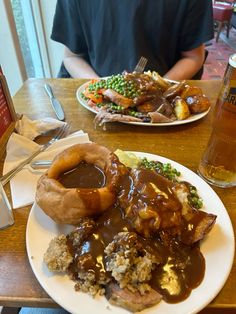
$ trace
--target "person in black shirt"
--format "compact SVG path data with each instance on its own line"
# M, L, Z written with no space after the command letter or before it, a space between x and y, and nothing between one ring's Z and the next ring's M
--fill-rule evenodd
M200 79L205 58L204 43L214 38L212 10L212 0L81 0L58 0L55 13L51 38L65 45L64 58L59 77L75 77L91 78L102 77L120 73L124 71L132 71L141 56L148 58L146 70L156 71L161 75L169 79L178 80L192 78Z

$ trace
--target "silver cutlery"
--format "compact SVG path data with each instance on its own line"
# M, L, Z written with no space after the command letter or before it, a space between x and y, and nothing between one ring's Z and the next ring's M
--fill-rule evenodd
M134 69L134 72L142 73L144 70L148 60L144 57L142 55Z
M3 186L13 178L23 167L29 163L39 154L44 151L52 144L60 139L64 137L68 134L69 130L69 128L68 124L65 124L61 127L60 127L56 134L50 141L43 145L36 151L32 154L26 159L17 166L7 173L1 177L0 176L0 180Z
M52 163L52 160L35 160L37 161L33 161L29 164L32 169L45 169L49 168Z
M59 120L64 120L65 118L64 110L63 110L62 106L58 100L54 95L51 86L49 84L45 84L44 87L50 99L50 100L52 107L53 108L56 115Z

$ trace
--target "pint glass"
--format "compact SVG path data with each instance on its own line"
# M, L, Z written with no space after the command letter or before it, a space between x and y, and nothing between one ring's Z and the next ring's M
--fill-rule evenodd
M217 100L214 112L212 130L209 141L201 159L198 170L198 173L208 182L214 185L222 187L227 187L236 186L236 53L229 57L229 62L224 76L223 83L219 96Z

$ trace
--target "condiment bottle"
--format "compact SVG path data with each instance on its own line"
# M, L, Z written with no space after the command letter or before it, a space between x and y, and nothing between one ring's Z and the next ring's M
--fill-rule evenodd
M198 172L206 181L214 185L222 187L227 187L236 186L236 54L234 54L229 57L229 61L224 75L223 82L216 104L213 117L213 122L211 135L200 162Z

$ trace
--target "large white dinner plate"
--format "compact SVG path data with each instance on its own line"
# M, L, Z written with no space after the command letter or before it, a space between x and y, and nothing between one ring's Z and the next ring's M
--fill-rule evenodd
M187 168L177 163L166 158L155 155L143 153L134 153L141 157L146 157L151 160L158 160L165 163L170 162L172 166L181 172L181 180L188 181L198 188L200 196L204 202L204 206L203 210L217 215L216 224L208 235L201 244L201 250L205 258L206 264L205 276L202 282L191 294L185 301L175 304L168 304L162 301L157 305L142 312L148 314L191 314L196 313L209 304L222 288L230 272L232 266L234 254L234 234L230 219L226 210L223 204L217 195L209 185L193 172ZM43 256L51 239L56 236L62 233L67 233L71 230L71 226L67 225L62 226L57 224L48 217L44 213L35 203L31 210L27 224L26 237L26 241L28 257L33 271L40 284L53 300L68 311L75 314L89 314L93 313L100 314L128 314L129 312L124 309L113 306L103 297L93 298L86 294L74 291L73 282L65 275L56 275L49 272L43 262Z
M162 123L139 122L131 122L133 121L128 122L124 121L119 121L126 124L136 125L147 126L173 126L190 123L198 120L203 118L203 117L207 115L210 110L210 107L208 110L198 114L192 115L186 119L182 120L177 120L172 122ZM88 83L89 82L86 82L77 89L76 94L77 99L82 106L88 110L96 114L99 112L87 104L87 101L81 97L81 93L84 92L85 89Z

